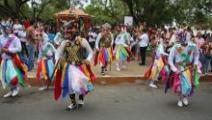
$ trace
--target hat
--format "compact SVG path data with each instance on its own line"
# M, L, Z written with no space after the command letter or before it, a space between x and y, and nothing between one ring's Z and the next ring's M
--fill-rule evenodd
M111 29L111 25L108 23L106 23L102 25L102 28L105 29Z

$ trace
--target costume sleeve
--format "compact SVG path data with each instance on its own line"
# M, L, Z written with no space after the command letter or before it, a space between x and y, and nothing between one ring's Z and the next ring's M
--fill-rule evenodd
M165 52L164 48L164 45L162 41L160 41L159 47L160 53L166 56L167 56L169 55Z
M99 33L96 39L95 46L96 49L99 49L99 43L102 36L101 37L101 33Z
M86 50L88 54L88 57L85 59L91 62L93 56L93 52L89 44L86 39L82 39L81 44Z
M55 56L56 63L59 59L59 58L63 56L63 53L65 45L67 42L68 41L63 41L56 51Z
M112 38L111 42L111 46L113 46L114 42L114 36L111 32L111 40Z
M53 54L54 53L56 53L56 47L55 49L54 45L51 44Z
M58 32L55 37L53 41L55 42L55 44L59 45L62 40L61 39L61 33Z
M45 43L49 41L49 39L48 35L44 33L43 36L43 40Z
M174 44L176 41L176 36L174 35L173 34L169 42L169 44L170 46Z
M130 39L132 39L132 38L130 34L128 32L128 38L127 36L128 40L127 38L127 44L130 45L131 41L134 41Z
M117 45L119 41L118 37L119 39L118 35L119 37L119 33L114 40L115 45Z
M176 51L175 47L172 47L170 53L168 57L168 62L172 71L175 72L178 70L176 66L174 64L174 60L176 53L175 55Z
M56 53L56 50L54 46L49 42L47 43L46 44L44 48L46 50L47 56L51 56Z

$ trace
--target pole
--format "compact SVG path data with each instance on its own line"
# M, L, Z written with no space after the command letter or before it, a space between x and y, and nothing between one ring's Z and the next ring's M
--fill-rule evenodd
M35 21L35 7L33 7L33 21Z
M36 10L37 2L36 4L35 0L32 0L31 4L33 9L33 13L32 20L35 21L36 21Z

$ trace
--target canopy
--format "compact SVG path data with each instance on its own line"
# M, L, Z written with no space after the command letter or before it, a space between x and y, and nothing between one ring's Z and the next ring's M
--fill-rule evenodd
M65 18L78 16L79 17L89 17L90 19L91 16L83 11L79 9L73 7L71 8L70 8L67 10L62 11L55 14L56 18Z
M57 22L57 30L59 30L59 29L63 23L63 21L67 21L74 20L78 19L79 17L82 18L83 22L84 22L84 26L85 30L89 29L89 28L91 25L91 17L93 16L91 16L83 11L83 10L78 9L74 7L72 7L67 10L62 11L57 13L55 13L55 15Z

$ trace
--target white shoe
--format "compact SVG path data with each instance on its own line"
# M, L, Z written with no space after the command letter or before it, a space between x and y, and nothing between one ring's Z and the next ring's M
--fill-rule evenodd
M83 105L84 105L84 101L82 100L78 100L78 104Z
M157 89L155 88L158 88L157 85L156 85L152 83L151 84L150 82L149 87Z
M118 66L116 69L117 71L121 71L121 70Z
M179 108L180 107L183 107L183 103L180 99L177 104Z
M82 108L84 104L84 101L82 100L78 100L78 108Z
M182 101L183 101L183 104L187 106L189 103L188 98L184 97Z
M12 97L13 97L17 96L19 92L19 88L16 88L16 89L12 91Z
M47 86L42 86L44 87L41 87L40 86L39 91L43 91L47 89Z
M68 111L74 110L78 107L77 106L76 104L72 104L72 103L65 109Z
M11 96L12 96L12 91L9 92L3 96L3 98L7 98Z

